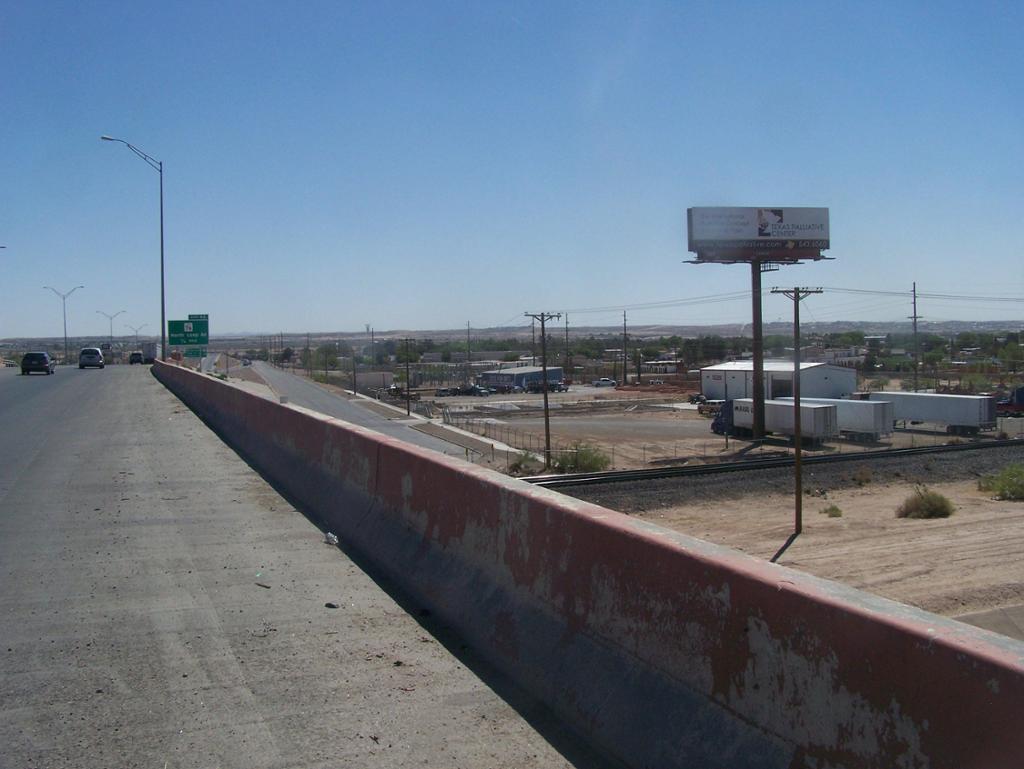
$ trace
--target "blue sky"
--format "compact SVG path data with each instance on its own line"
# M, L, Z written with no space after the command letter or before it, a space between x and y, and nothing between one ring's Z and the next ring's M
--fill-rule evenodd
M1024 260L1017 231L1024 206L1024 57L1019 41L1024 3L265 2L58 2L0 1L0 283L0 337L57 335L61 330L60 300L41 286L85 286L68 299L69 333L105 335L113 312L116 334L145 323L144 335L159 329L158 175L123 146L98 140L101 133L123 138L165 163L167 318L209 313L212 332L451 328L525 324L524 311L569 311L572 324L615 324L626 307L632 323L679 324L749 321L749 298L644 309L640 305L749 290L747 268L687 265L685 209L697 205L829 206L833 260L765 275L765 284L908 291L1024 299ZM905 319L910 298L828 292L802 303L804 320ZM1021 319L1024 303L928 298L918 304L925 319ZM790 318L789 300L768 297L765 321Z

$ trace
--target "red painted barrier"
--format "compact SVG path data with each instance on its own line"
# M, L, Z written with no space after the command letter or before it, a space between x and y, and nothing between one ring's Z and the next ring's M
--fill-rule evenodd
M632 767L669 767L934 767L994 769L1024 765L1024 644L666 530L300 408L277 404L203 375L157 363L153 373L265 475L357 551L452 626L500 670L545 702L588 741Z

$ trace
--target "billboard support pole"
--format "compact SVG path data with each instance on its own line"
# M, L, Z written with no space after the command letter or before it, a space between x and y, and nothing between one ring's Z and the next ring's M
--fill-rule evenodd
M764 412L765 408L764 375L763 346L762 311L762 283L761 278L762 262L755 258L751 263L753 357L753 438L758 441L764 438L765 428Z
M752 431L754 440L760 442L765 436L765 388L762 310L762 272L776 270L782 265L797 264L807 260L823 260L822 249L829 249L828 208L695 207L687 209L688 249L698 255L694 263L751 264L751 288L753 351L752 393L753 409Z

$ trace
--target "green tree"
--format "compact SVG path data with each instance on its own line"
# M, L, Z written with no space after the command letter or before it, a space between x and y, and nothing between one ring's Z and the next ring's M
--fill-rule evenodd
M1014 372L1018 371L1024 358L1024 351L1017 341L1010 342L1009 339L999 352L999 359L1007 370Z
M703 360L722 360L726 357L728 346L726 340L718 335L707 337L700 337L701 350L703 354Z
M978 346L978 337L976 333L972 332L962 332L957 335L955 341L956 350L958 351L963 349L977 347Z
M316 350L314 359L315 363L315 368L322 370L326 368L333 369L337 368L337 346L332 343L320 345Z
M421 357L421 353L417 351L414 345L410 344L407 352L404 344L397 348L396 355L396 362L402 364L407 362L412 363L418 363Z

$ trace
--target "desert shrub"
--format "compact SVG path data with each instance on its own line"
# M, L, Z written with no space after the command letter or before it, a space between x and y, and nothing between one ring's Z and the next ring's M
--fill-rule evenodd
M1024 464L1014 464L1006 467L996 474L982 477L978 483L979 490L991 493L996 499L1003 500L1020 501L1024 500Z
M855 470L852 476L853 481L859 486L863 486L871 482L873 477L871 469L865 466L862 466Z
M612 464L609 456L592 446L578 442L573 445L572 450L562 453L555 458L552 468L559 472L567 473L582 472L594 472L606 470Z
M539 463L533 455L526 451L522 451L516 457L508 466L508 472L513 475L526 475L535 472L538 468L542 468L543 462Z
M833 503L819 511L820 514L826 515L831 518L842 517L842 510L838 506Z
M900 504L896 511L896 517L901 518L924 519L943 518L951 516L955 508L949 498L922 485L916 488L914 493Z
M889 379L887 378L881 377L870 380L867 385L867 389L872 390L884 390L889 384Z

